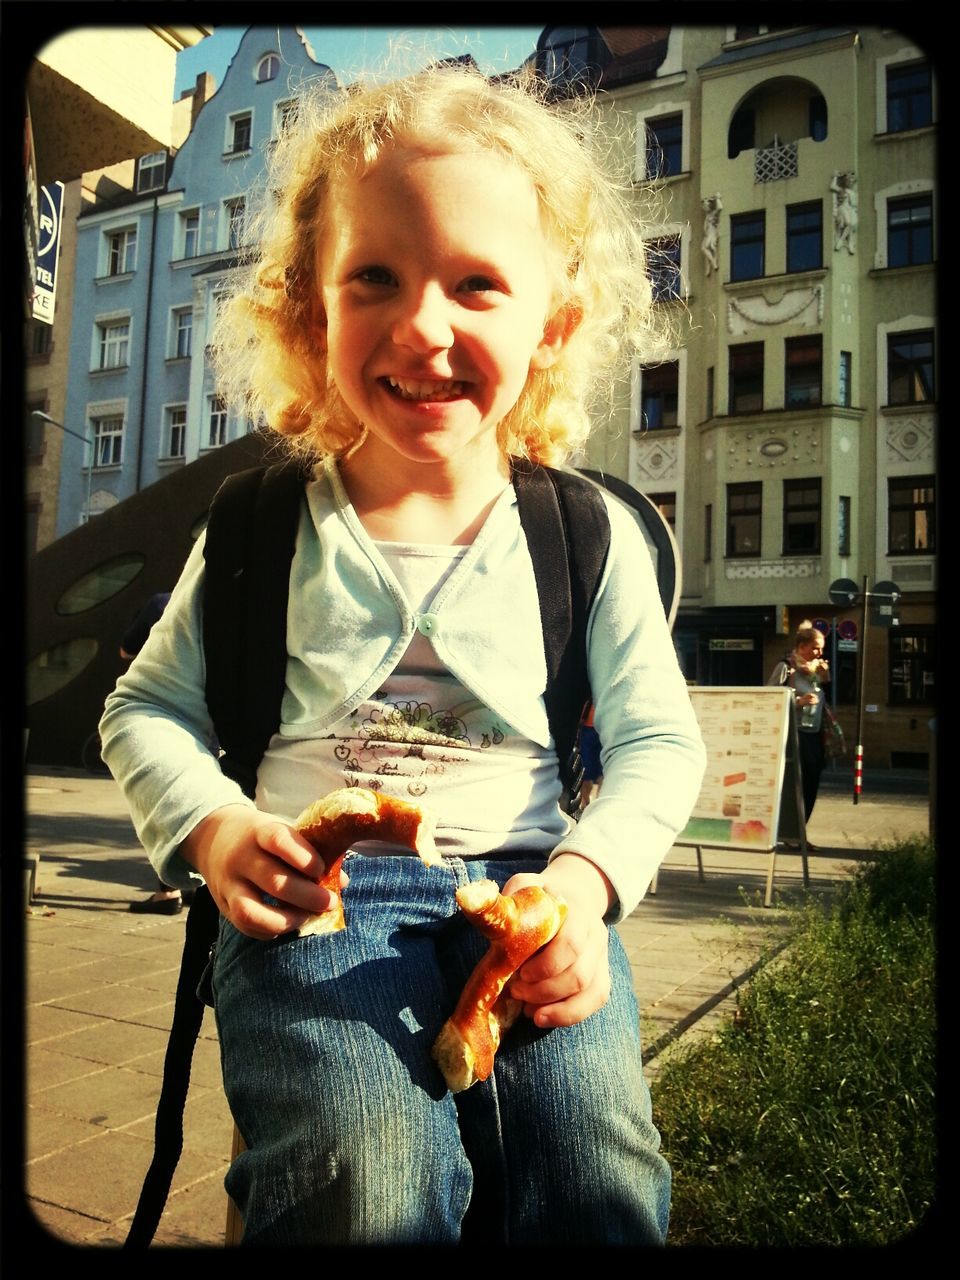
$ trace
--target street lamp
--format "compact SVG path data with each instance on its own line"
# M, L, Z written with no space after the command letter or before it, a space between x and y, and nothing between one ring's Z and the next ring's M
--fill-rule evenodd
M91 483L92 478L94 441L85 434L82 435L62 424L43 411L33 410L31 416L35 417L84 442L90 449L89 459L87 463L86 496L84 510L84 522L88 522L90 517Z

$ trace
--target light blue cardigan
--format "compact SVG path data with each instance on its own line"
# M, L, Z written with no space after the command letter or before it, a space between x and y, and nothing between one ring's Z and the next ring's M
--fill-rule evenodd
M291 573L287 624L288 660L280 732L285 737L320 737L380 686L398 665L416 629L428 635L441 661L462 684L518 731L546 749L552 744L542 694L547 679L534 575L512 488L505 490L475 540L422 616L415 614L388 566L362 527L349 501L334 462L329 459L308 486ZM602 792L553 852L576 852L596 863L611 880L620 902L613 919L629 913L640 899L696 800L706 759L702 742L661 607L649 552L634 519L616 500L605 495L611 522L611 550L588 625L588 661L604 769ZM204 698L205 671L201 640L204 565L201 540L193 550L165 612L140 653L107 700L100 726L105 760L125 793L137 833L164 883L187 887L197 876L176 851L198 821L226 803L253 804L221 772L207 745L214 733Z

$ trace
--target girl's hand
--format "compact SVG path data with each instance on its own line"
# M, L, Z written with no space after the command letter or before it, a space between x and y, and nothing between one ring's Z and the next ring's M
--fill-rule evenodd
M180 847L180 854L201 873L221 913L243 934L267 941L298 927L309 916L326 911L334 897L315 882L324 874L323 860L301 835L279 818L242 805L227 805L211 813L196 826ZM278 900L279 906L263 902L264 894ZM347 877L341 873L341 886L347 884Z
M522 874L512 877L503 888L508 895L526 885L539 884L563 897L569 906L566 919L554 938L521 967L508 986L509 993L524 1004L524 1012L539 1027L568 1026L583 1021L607 1002L610 992L607 927L602 920L615 898L609 881L595 865L576 854L561 854L541 874Z

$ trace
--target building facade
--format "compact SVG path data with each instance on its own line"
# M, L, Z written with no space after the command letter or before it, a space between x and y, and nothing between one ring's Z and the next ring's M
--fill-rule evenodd
M219 396L206 354L218 300L244 246L252 193L259 189L266 157L298 89L317 79L337 91L333 71L316 61L306 40L294 29L248 28L220 86L204 103L186 140L174 156L159 150L137 160L132 190L84 209L78 220L69 381L64 421L88 442L71 435L63 441L58 526L59 536L254 427L228 414Z
M849 735L856 731L858 659L866 639L864 745L867 764L911 767L927 764L934 691L936 552L936 91L928 54L894 29L758 27L546 28L538 55L546 73L591 81L628 140L640 216L646 217L651 182L658 210L648 230L655 295L681 334L673 360L635 371L610 430L595 435L588 452L591 463L623 477L656 501L673 524L682 555L684 587L674 635L688 680L703 684L763 684L804 618L826 626L838 714ZM862 608L863 584L894 582L902 594L893 611L879 599ZM838 578L855 582L861 597L853 607L835 605L828 589Z
M171 104L178 51L196 44L212 30L204 26L163 27L131 26L106 29L74 28L52 39L31 56L24 69L26 116L24 129L27 202L24 219L26 250L24 266L25 548L28 555L51 542L57 534L57 509L68 374L77 217L82 207L108 190L129 187L134 163L127 158L145 148L176 147L189 130L189 105ZM55 306L36 308L39 243L53 234L57 250ZM45 186L63 183L62 207L55 222L42 227L42 214L50 213L42 195Z
M936 89L928 54L895 29L848 27L570 27L545 28L535 61L561 98L587 84L616 123L650 245L655 302L676 329L676 349L657 367L637 367L622 387L610 422L597 427L582 464L627 481L653 500L672 525L681 553L684 586L673 634L687 679L707 685L762 685L807 617L827 629L837 715L852 740L862 702L866 767L924 767L929 762L936 658ZM294 30L249 29L219 90L204 105L177 156L152 152L137 163L133 190L85 209L78 220L70 371L63 423L59 532L71 556L49 561L49 599L36 609L34 720L49 713L45 742L60 733L56 699L76 698L85 679L92 708L105 687L106 607L111 625L146 592L168 587L171 569L202 525L202 508L232 460L262 450L262 436L224 412L205 353L214 310L243 245L247 200L298 87L317 77L335 93L336 81ZM871 588L892 580L902 593L897 602L835 604L829 590L838 579ZM84 575L113 583L68 619L61 600ZM139 493L129 519L78 524ZM178 534L153 527L165 502ZM57 740L64 760L75 758L77 745Z

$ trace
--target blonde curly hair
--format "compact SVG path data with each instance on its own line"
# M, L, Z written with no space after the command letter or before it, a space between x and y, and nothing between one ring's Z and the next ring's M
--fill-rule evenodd
M534 75L492 81L464 66L437 66L382 85L355 85L333 100L329 90L312 90L299 99L296 120L284 129L270 164L264 208L253 226L257 248L239 272L239 285L219 313L213 342L219 389L231 405L255 421L262 419L298 447L314 455L347 452L363 438L363 429L327 375L317 268L326 227L326 192L342 176L372 166L386 145L431 145L449 151L482 147L506 156L529 176L538 196L544 230L557 263L552 314L565 309L578 320L557 361L548 369L531 371L519 399L497 428L502 454L557 465L582 446L592 426L587 406L596 407L600 390L611 391L620 372L634 357L650 364L661 358L668 344L662 317L653 309L640 216L627 181L620 182L608 172L610 148L593 105L586 98L551 104L543 81Z

